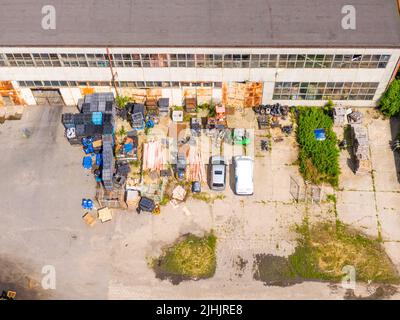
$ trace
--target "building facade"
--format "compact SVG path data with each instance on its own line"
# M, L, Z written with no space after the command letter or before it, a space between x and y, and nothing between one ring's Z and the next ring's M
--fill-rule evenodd
M185 96L195 96L202 102L240 103L244 101L267 104L278 103L289 105L324 105L329 98L348 106L365 107L375 106L398 69L400 60L400 22L396 0L356 0L354 6L357 17L357 30L344 30L341 26L343 1L315 0L313 10L309 10L310 0L213 0L184 1L176 0L165 2L157 0L138 1L86 2L71 0L67 5L61 1L54 1L54 6L60 13L56 30L50 32L41 29L31 16L33 12L40 13L40 4L16 1L0 14L0 19L8 30L0 34L0 80L5 88L12 87L15 93L27 104L44 103L58 94L64 104L75 104L86 93L118 90L119 94L131 96L143 95L156 91L157 95L170 98L171 104L182 105ZM17 23L13 17L13 10L21 16ZM74 3L79 4L80 10L75 10Z

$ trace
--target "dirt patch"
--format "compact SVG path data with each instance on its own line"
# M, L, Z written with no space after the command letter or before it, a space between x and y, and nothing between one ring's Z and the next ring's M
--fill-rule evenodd
M235 275L240 278L243 276L245 269L248 263L248 261L239 256L237 256L237 257L233 262L237 269Z
M255 258L253 267L254 271L253 276L255 280L262 281L265 285L274 286L289 286L303 282L299 277L293 276L289 263L288 259L284 257L276 256L269 254L258 254L253 257Z
M1 267L0 272L0 293L3 291L16 291L16 300L45 300L51 298L50 293L42 288L39 281L40 279L40 275L32 270L32 268L28 267L23 263L15 260L0 258L0 263Z

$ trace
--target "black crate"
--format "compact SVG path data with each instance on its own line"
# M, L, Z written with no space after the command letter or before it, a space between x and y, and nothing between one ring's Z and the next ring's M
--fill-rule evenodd
M85 126L83 124L79 124L75 126L75 132L77 137L81 137L85 135Z
M82 113L90 113L90 108L91 110L90 103L83 103L82 106L82 110L81 108Z
M96 128L95 130L95 125L91 124L86 124L85 127L85 135L87 136L91 136L95 134L96 132L95 133Z
M101 135L103 133L103 129L102 125L95 125L95 130L94 135Z
M103 122L104 124L108 123L106 124L111 124L112 122L112 114L103 114Z
M62 123L74 123L74 115L70 113L64 113L66 114L62 114Z
M92 113L88 113L83 115L84 120L84 124L91 124L92 122Z
M75 125L82 124L84 124L84 115L82 114L74 114L73 116L73 120Z
M112 134L113 132L113 126L110 124L104 124L103 127L103 134Z
M112 112L113 108L113 102L109 101L107 101L105 107L105 111L108 112Z

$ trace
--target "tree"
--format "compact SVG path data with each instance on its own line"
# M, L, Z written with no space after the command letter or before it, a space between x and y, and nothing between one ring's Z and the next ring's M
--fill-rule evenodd
M380 100L379 104L381 112L386 116L391 117L398 115L400 112L400 79L395 79L391 84Z

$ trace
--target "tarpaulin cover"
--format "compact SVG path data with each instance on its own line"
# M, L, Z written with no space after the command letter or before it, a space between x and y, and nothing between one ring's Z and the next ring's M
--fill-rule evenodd
M316 140L322 141L326 139L325 130L326 129L315 129L314 131L314 135Z

